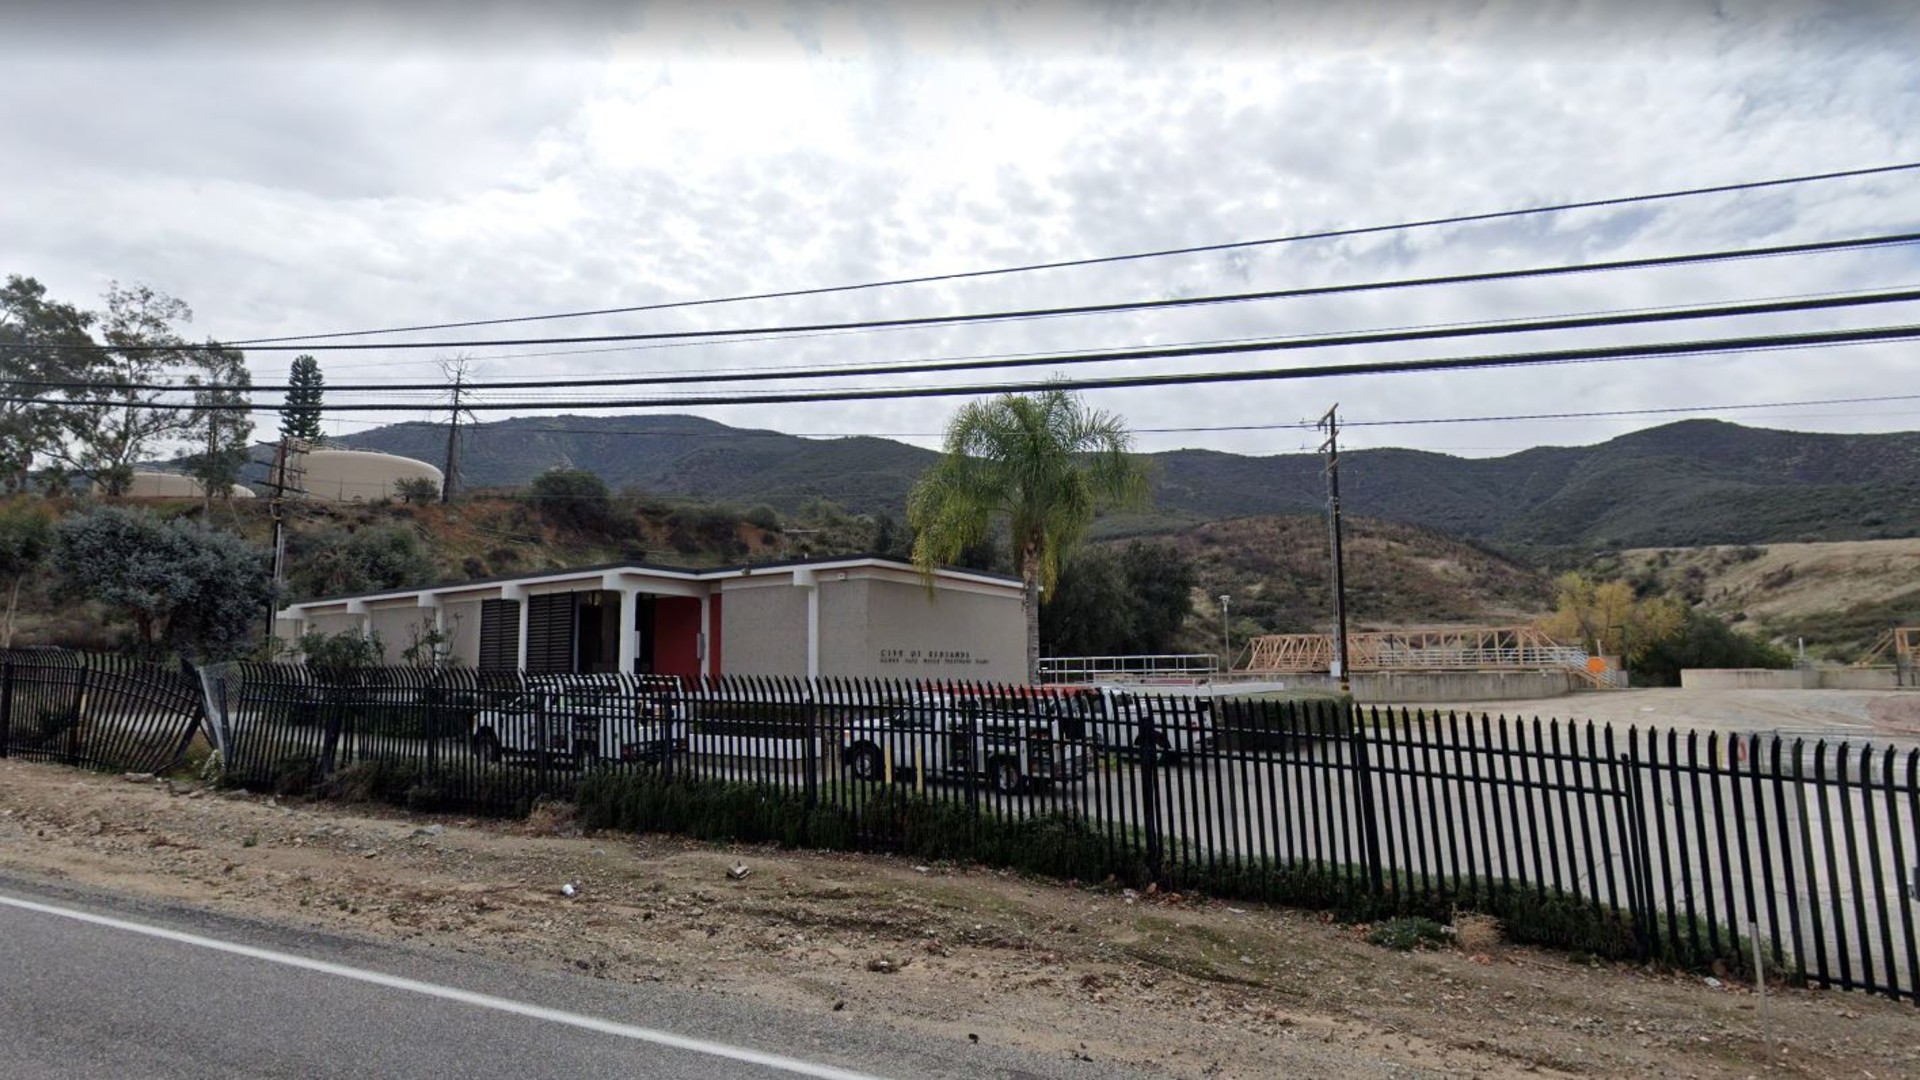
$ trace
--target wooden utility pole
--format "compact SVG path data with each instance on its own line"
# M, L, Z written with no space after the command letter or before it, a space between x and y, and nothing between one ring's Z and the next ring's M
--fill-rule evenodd
M1323 417L1316 426L1326 431L1326 438L1321 449L1327 458L1328 497L1333 575L1333 594L1336 628L1334 643L1333 672L1343 693L1350 692L1351 687L1348 661L1347 621L1345 595L1341 516L1338 471L1339 461L1337 441L1338 429L1337 402Z

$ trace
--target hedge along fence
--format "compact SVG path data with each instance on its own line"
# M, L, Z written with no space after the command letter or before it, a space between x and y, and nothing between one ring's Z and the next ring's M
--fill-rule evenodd
M576 795L580 822L585 828L684 835L717 843L767 843L784 847L852 851L879 847L915 859L975 862L1063 880L1144 886L1153 879L1137 844L1120 843L1085 819L1065 814L1009 820L974 817L963 806L895 789L862 803L808 805L802 796L760 786L645 773L602 771L580 780ZM1615 960L1637 959L1641 951L1632 914L1560 892L1512 888L1473 893L1461 884L1400 873L1390 894L1373 893L1359 868L1338 864L1262 862L1251 866L1182 871L1181 887L1222 899L1241 899L1330 912L1352 922L1414 915L1449 923L1462 910L1498 917L1509 940ZM1721 928L1723 947L1712 952L1656 950L1656 959L1687 969L1719 968L1751 973L1750 946L1729 928Z

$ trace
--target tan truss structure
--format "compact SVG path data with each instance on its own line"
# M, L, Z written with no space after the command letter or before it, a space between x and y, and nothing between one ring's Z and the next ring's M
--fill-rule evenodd
M1902 668L1912 668L1916 655L1920 655L1920 627L1893 627L1880 636L1867 654L1852 665L1856 667L1865 667L1886 662L1881 658L1890 652L1893 665Z
M1590 657L1582 647L1563 645L1531 626L1364 633L1348 635L1348 671L1388 672L1570 670L1594 685L1610 685L1610 668ZM1254 637L1246 670L1261 673L1324 673L1331 670L1335 650L1332 635L1294 634Z

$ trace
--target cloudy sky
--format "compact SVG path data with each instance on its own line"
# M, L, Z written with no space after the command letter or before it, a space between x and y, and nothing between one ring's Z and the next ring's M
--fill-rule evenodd
M409 5L405 17L342 1L310 14L276 4L32 5L8 12L0 52L12 88L0 109L0 272L37 276L56 297L91 306L111 280L148 284L193 306L192 334L233 341L689 301L1250 240L1920 160L1920 14L1904 3L1588 2L1306 4L713 2ZM760 327L1204 295L1704 252L1920 229L1920 171L1598 210L797 298L364 338L447 342L435 349L318 352L330 385L433 381L444 358L467 355L474 380L551 378L553 390L481 392L476 401L558 401L578 416L609 400L711 391L698 385L566 391L567 378L847 365L1292 336L1920 286L1913 247L1137 313L724 342L460 347L487 339ZM1288 453L1318 444L1305 430L1199 430L1295 423L1339 402L1352 446L1414 446L1473 455L1601 440L1675 416L1369 427L1368 422L1607 410L1686 409L1765 426L1837 432L1913 429L1920 400L1708 411L1729 406L1916 393L1911 345L1894 344L1620 363L1091 392L1140 432L1140 447ZM1068 375L1256 369L1920 322L1910 304L1829 312L1391 346L776 384L780 389L1021 381ZM807 433L886 433L931 446L958 398L683 409L739 426ZM336 433L426 415L427 396L385 393L418 411L339 416ZM292 353L248 351L256 383L283 382Z

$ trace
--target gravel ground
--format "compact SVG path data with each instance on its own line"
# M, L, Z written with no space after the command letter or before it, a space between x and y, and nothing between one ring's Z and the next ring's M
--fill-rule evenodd
M1117 1064L1169 1076L1868 1076L1920 1075L1915 1006L1853 994L1772 987L1763 1002L1750 987L1622 965L1585 964L1500 942L1496 926L1462 917L1453 947L1400 954L1365 943L1365 928L1338 925L1314 913L1042 882L984 869L873 857L708 846L659 837L579 834L565 808L544 808L526 823L408 815L380 808L303 804L0 760L0 867L20 876L310 928L484 955L541 970L568 968L612 980L662 982L822 1013L847 1010L927 1035Z

